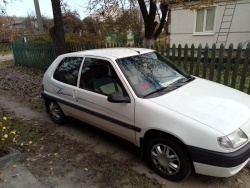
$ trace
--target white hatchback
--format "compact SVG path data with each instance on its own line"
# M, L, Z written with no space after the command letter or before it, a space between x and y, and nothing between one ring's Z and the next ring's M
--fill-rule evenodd
M45 73L43 80L44 90L42 94L48 112L55 123L62 124L67 116L76 118L116 135L133 143L141 148L153 170L162 177L172 181L180 181L186 178L194 168L196 173L221 177L228 177L234 175L244 167L249 160L250 154L250 96L234 89L209 81L188 75L171 61L153 50L137 48L113 48L107 49L90 50L66 54L57 57Z

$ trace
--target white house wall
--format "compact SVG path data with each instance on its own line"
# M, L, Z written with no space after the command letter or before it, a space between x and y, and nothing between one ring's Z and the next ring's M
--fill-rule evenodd
M217 6L216 12L215 25L215 33L208 35L194 35L193 32L194 27L195 11L185 10L181 8L177 8L171 12L171 18L170 45L177 44L175 45L181 44L183 47L186 43L190 47L193 43L196 47L201 43L203 47L207 43L211 47L213 43L216 43L217 36L219 31L226 3L222 2L214 5ZM233 43L235 49L240 42L243 44L247 42L246 41L250 40L250 0L241 0L243 1L238 1L235 9L234 16L232 22L230 31L228 37L226 49L230 43ZM228 14L232 13L230 9L228 10ZM217 44L218 49L220 44ZM227 22L223 25L226 26ZM244 46L245 47L246 43Z

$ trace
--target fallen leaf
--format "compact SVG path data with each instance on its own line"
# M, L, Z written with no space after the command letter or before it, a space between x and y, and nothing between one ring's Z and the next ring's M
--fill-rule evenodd
M43 150L44 149L44 145L43 144L40 148L40 150Z
M159 182L160 185L165 185L165 182Z
M30 158L25 159L28 161L30 161Z
M44 138L43 136L40 140L42 140L40 141L44 140Z
M4 179L3 183L4 181L4 183L7 182L7 179Z
M238 182L242 184L243 184L243 181L241 179L237 179Z
M11 167L16 168L18 166L15 164Z
M29 161L32 161L33 162L37 160L37 159L34 158Z
M84 168L85 171L88 171L88 168Z
M52 161L51 161L47 164L51 165L52 163Z
M29 144L32 144L32 141L29 141Z

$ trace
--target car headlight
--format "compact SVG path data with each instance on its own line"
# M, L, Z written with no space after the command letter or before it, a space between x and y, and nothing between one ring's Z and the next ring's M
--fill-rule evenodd
M220 137L218 138L218 142L221 147L225 149L234 149L240 146L246 142L247 142L248 138L246 134L240 129L239 129L234 132L226 136Z

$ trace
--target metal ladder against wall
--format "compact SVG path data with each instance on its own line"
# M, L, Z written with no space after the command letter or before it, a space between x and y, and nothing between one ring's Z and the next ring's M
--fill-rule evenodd
M237 0L232 0L234 1L227 1L225 7L221 23L218 35L217 36L216 45L219 44L224 44L225 47L227 42L228 37L232 22L236 6L237 2Z

